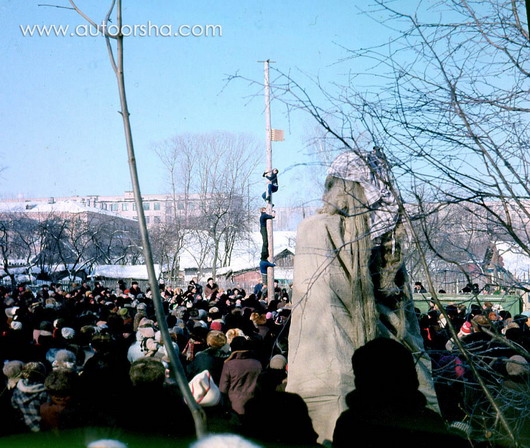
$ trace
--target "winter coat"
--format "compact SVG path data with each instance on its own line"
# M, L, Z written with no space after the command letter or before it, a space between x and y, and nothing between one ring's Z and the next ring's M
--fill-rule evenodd
M363 447L370 448L386 448L392 446L443 448L449 447L456 448L470 447L467 441L447 432L443 421L439 415L425 407L426 403L425 397L418 390L408 395L404 394L400 399L390 398L386 401L378 403L373 396L361 394L357 389L346 395L346 402L349 408L341 414L336 423L333 438L333 447L350 447L356 438L364 438Z
M13 394L11 402L14 409L19 411L21 417L26 427L33 432L36 432L40 431L40 420L41 422L40 409L41 405L49 399L44 384L40 383L30 383L25 379L19 381Z
M217 284L215 283L211 286L207 283L204 289L205 297L207 298L211 297L213 293L217 293L219 288Z
M245 411L245 405L254 395L256 388L259 375L262 370L262 364L256 359L254 359L250 351L245 350L243 351L236 351L231 354L224 364L220 380L219 389L223 394L227 394L233 410L240 415L244 415Z
M196 354L195 358L187 367L187 378L190 380L196 375L206 370L208 370L216 385L219 384L225 360L228 358L228 354L220 349L213 347L211 347Z

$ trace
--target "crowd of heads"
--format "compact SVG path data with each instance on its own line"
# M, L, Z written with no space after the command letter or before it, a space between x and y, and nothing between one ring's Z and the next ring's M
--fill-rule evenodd
M135 281L129 286L122 281L110 288L98 282L80 284L68 289L53 284L42 286L36 291L22 287L13 291L0 288L3 317L0 323L0 353L3 363L4 392L1 396L0 405L5 418L0 421L0 435L72 428L89 425L118 427L133 431L140 430L165 436L194 436L193 418L175 382L167 347L172 347L183 365L189 382L206 369L222 394L222 400L206 410L210 419L221 421L223 427L260 441L313 444L316 440L304 401L298 396L285 392L287 374L288 328L291 309L288 292L276 283L270 298L266 287L259 282L251 293L239 286L223 291L211 277L203 285L194 278L183 289L159 285L165 317L171 340L162 339L149 289L143 291ZM530 349L530 321L526 314L512 315L497 305L486 302L482 304L444 306L444 314L433 302L427 312L416 311L425 347L433 360L433 374L443 417L448 422L465 420L484 401L466 357L461 352L461 346L476 359L486 380L506 388L528 392ZM263 423L269 413L293 412L286 430L271 431ZM381 365L368 371L366 382L360 369L356 374L357 389L372 379L374 370L384 376L393 360L377 358ZM354 357L354 367L366 365L360 350ZM409 371L406 376L415 382L409 389L417 389L417 377ZM136 409L150 409L149 414L138 413ZM372 391L366 401L374 404ZM242 377L248 387L240 387ZM356 400L365 399L357 393Z
M505 430L499 427L497 415L479 382L479 376L494 398L498 407L515 430L530 441L530 407L526 404L519 406L518 401L526 403L530 388L530 320L527 312L513 315L498 303L474 300L467 303L456 303L445 305L443 311L432 301L427 312L423 313L416 309L425 347L429 353L433 362L433 376L442 413L449 422L466 422L466 428L480 437L499 431L500 437L507 437Z
M10 416L0 423L0 435L89 426L107 426L158 433L163 436L193 435L195 430L191 415L177 386L166 347L172 347L182 363L190 381L204 369L210 369L213 380L223 393L223 399L215 409L208 410L212 418L226 419L225 423L242 432L261 418L261 406L256 406L255 401L271 393L285 393L288 325L290 311L289 294L276 283L274 291L268 298L267 288L259 282L251 293L239 286L224 290L211 278L202 284L193 278L184 288L170 288L160 283L159 288L171 341L163 341L156 317L151 291L141 289L136 281L128 285L122 281L107 288L100 282L80 284L68 289L56 284L44 285L36 291L22 286L12 291L2 287L0 293L3 318L0 323L0 353L3 363L4 393L1 400L2 414ZM236 361L243 358L255 361L251 389L239 397L237 387L222 375L225 365L238 366ZM254 399L252 411L245 421L245 404ZM142 407L151 410L150 417L135 412ZM242 376L248 374L244 366L236 368Z

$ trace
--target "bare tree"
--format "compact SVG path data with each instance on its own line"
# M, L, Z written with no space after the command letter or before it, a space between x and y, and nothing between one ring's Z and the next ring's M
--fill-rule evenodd
M201 439L205 434L205 414L195 401L188 386L184 371L179 359L173 348L164 313L161 295L158 286L158 281L154 267L151 246L148 233L139 181L130 120L126 94L124 70L124 43L122 7L122 0L112 0L108 10L100 26L80 9L74 0L68 0L71 7L66 9L72 9L96 29L101 32L105 39L110 62L116 78L121 108L120 112L123 122L125 139L132 185L136 205L144 255L157 318L164 343L174 374L175 379L193 415L197 437ZM108 25L115 9L117 33L110 33ZM116 42L116 49L113 48L112 41Z
M529 149L528 114L530 110L530 40L524 18L524 2L503 0L476 1L454 0L421 2L413 13L397 10L405 7L386 0L376 0L369 13L394 33L388 42L370 48L346 50L346 57L339 62L348 74L343 82L336 80L330 85L315 84L324 101L318 102L308 89L289 76L279 73L275 87L289 106L308 112L326 132L326 139L357 152L367 149L361 138L368 133L372 145L382 146L385 150L401 195L400 200L421 269L426 278L430 294L437 301L431 270L440 262L452 264L458 269L465 270L465 262L478 262L486 253L485 240L503 239L530 256L530 235L527 223L530 218ZM506 418L501 404L493 399L495 391L483 379L469 354L458 344L492 410L491 429L498 424L496 436L517 445L516 434Z
M251 195L254 185L261 179L257 175L257 168L261 160L261 151L253 139L245 135L222 132L213 132L205 134L187 134L175 137L158 145L155 150L166 168L173 197L173 212L175 221L180 215L184 219L185 225L190 230L206 232L211 242L212 255L211 260L212 274L215 278L217 266L226 266L230 264L232 251L236 242L246 238L251 229L253 201ZM204 261L208 259L197 253L197 259Z
M27 269L27 273L31 275L31 267L38 250L38 246L39 233L38 231L39 223L23 214L18 214L2 213L0 216L0 259L2 268L9 277L13 288L16 286L15 273L11 268L16 261Z
M153 249L153 253L154 261L165 267L163 271L168 273L168 279L171 284L175 285L179 282L180 262L180 257L185 241L186 231L179 220L168 223L161 223L152 227L150 233Z

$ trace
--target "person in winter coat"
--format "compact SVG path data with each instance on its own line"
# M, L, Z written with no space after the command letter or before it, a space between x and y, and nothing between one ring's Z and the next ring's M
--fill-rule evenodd
M427 402L425 396L418 390L419 384L414 358L410 351L397 341L385 338L376 338L355 351L352 358L355 389L346 396L347 409L340 416L336 423L333 436L333 447L350 447L353 439L364 435L363 447L378 448L393 446L426 447L469 447L467 441L447 432L442 418L436 413L426 407Z
M17 385L12 397L11 402L12 406L18 413L19 417L27 429L33 432L39 432L41 419L40 412L40 406L48 400L48 395L44 383L46 376L46 369L43 363L37 362L29 362L24 367L22 371L21 378Z
M271 196L273 192L277 192L279 187L278 184L278 176L279 170L275 168L271 171L262 173L264 178L265 177L269 182L267 186L267 190L262 196L265 201L270 202L271 200Z
M219 286L214 282L213 278L208 278L207 283L204 289L205 298L209 298L213 296L211 295L217 294L219 290Z
M220 380L219 388L222 393L227 395L231 405L232 410L237 414L241 416L245 414L245 405L254 395L256 389L258 378L262 370L262 366L260 362L254 358L252 353L249 349L249 343L244 337L238 336L233 339L231 345L232 352L229 358L225 361Z
M132 387L124 398L123 405L118 418L118 425L128 431L140 432L151 435L155 434L167 437L187 437L192 435L194 427L192 415L183 400L176 386L165 382L165 368L162 362L155 358L143 357L131 363L129 374Z
M197 353L194 360L187 366L187 374L189 381L196 375L206 370L208 370L216 385L219 384L225 360L226 360L229 354L222 350L222 348L227 342L225 334L220 331L213 330L208 333L206 340L208 348Z
M46 379L44 383L50 398L47 402L43 403L40 408L41 422L41 430L55 430L69 428L75 426L81 422L78 404L75 399L75 395L77 383L79 377L74 371L63 369L58 369L51 372Z
M261 260L266 260L269 256L268 236L267 227L267 220L275 218L275 213L273 210L272 214L268 214L266 208L262 207L260 210L260 216L259 220L260 224L260 232L262 239Z

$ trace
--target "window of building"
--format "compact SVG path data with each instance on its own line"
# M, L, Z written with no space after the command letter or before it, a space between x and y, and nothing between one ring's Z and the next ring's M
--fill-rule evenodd
M177 205L177 209L180 210L184 210L185 208L185 206L183 202L178 202Z
M161 223L161 220L159 216L154 216L154 223L159 224Z
M136 211L136 203L133 203L133 211Z
M113 211L118 211L119 204L117 203L112 203L111 206L110 210Z
M150 210L150 203L143 203L143 209L146 210Z
M107 210L107 203L101 203L101 209L106 210Z
M159 202L155 202L154 205L154 210L160 210L160 204Z
M127 211L128 209L128 204L126 203L122 203L122 211Z

